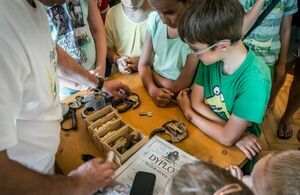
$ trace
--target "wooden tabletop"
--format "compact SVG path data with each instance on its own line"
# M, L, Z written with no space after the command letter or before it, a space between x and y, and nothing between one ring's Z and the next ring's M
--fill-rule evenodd
M229 165L236 165L241 166L246 162L246 158L242 152L235 147L228 147L218 143L204 134L192 124L187 121L177 105L173 104L168 107L164 108L157 107L148 95L142 84L141 80L138 74L124 75L118 73L112 76L112 79L118 79L130 86L131 90L139 95L141 99L141 104L137 109L128 111L120 114L122 120L143 133L149 136L151 131L162 126L166 122L172 120L180 120L185 124L188 129L188 137L180 143L173 144L181 149L199 159L213 162L213 163L222 167L225 167ZM77 111L78 126L78 130L69 132L61 131L60 139L61 139L59 148L56 157L56 162L60 169L66 174L75 169L83 163L81 159L81 154L89 154L105 158L107 155L99 150L89 136L83 120L80 114L80 110ZM154 113L152 117L143 116L139 116L139 112L150 112ZM65 102L69 102L73 100L76 95L66 98Z

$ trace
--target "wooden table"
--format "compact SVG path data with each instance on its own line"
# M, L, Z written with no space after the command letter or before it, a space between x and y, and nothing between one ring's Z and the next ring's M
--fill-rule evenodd
M246 158L242 152L235 147L227 147L218 143L204 134L193 125L186 120L179 108L174 104L168 107L164 108L157 107L148 95L142 84L141 80L138 74L124 75L117 73L111 79L118 79L130 86L133 92L137 93L141 99L141 105L136 109L120 114L121 119L146 135L149 135L152 130L162 126L166 122L170 120L177 119L181 120L187 126L189 134L187 138L181 142L176 144L175 145L183 150L199 159L213 162L213 163L222 167L225 167L233 164L241 166L246 162ZM79 166L84 162L81 159L81 154L91 154L95 156L99 156L105 158L107 155L100 151L89 137L86 128L79 111L77 111L78 126L78 130L69 132L61 131L61 142L56 157L56 163L65 175ZM153 113L153 117L139 116L139 112L148 112L149 110ZM73 100L75 96L71 96L64 101L67 102Z

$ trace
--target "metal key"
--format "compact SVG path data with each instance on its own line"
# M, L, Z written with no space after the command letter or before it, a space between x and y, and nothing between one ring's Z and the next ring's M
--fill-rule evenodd
M152 112L141 112L140 111L139 116L145 116L152 117L153 113L152 115Z

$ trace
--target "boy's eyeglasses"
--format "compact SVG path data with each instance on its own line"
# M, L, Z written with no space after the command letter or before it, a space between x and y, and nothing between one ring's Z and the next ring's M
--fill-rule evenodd
M231 41L227 39L223 40L221 40L214 44L202 50L199 50L199 51L196 49L190 46L191 52L195 55L199 56L211 49L218 45L219 43L223 42L227 42L231 43Z

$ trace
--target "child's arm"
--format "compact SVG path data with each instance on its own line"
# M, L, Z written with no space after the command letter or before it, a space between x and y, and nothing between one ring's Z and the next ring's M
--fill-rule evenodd
M225 120L224 120L215 113L203 102L204 96L204 90L202 86L195 84L194 83L193 89L191 95L191 105L194 110L195 111L199 114L210 120L223 126L227 125ZM242 136L235 144L247 157L247 158L251 159L259 153L262 148L261 147L257 138L253 135L248 133L244 133Z
M107 49L105 31L104 25L98 10L95 0L89 0L88 3L88 22L94 39L96 50L96 66L94 72L100 74L103 78L105 77L106 63L106 59Z
M243 134L249 123L249 122L232 114L229 119L224 126L217 123L214 121L210 120L203 116L196 113L191 107L191 103L188 96L187 91L182 90L179 94L178 93L177 100L179 105L184 114L189 121L190 121L202 131L202 132L216 140L222 144L227 146L231 146L235 144Z
M191 95L191 106L195 112L196 111L199 114L207 118L207 119L217 123L223 126L226 124L226 121L224 120L215 113L203 102L204 100L204 91L203 87L195 83L193 86L192 92Z
M285 65L287 57L290 39L291 30L292 16L293 15L285 15L287 16L283 16L283 17L280 30L280 36L281 46L279 58L278 63L276 70L276 81L280 81L284 77L285 73Z
M198 60L196 56L192 54L189 54L187 58L186 63L181 72L177 80L173 81L165 78L157 74L154 74L154 80L162 86L162 87L170 89L175 93L177 93L182 89L190 87L192 83L197 65Z
M243 26L243 34L245 35L255 23L259 16L265 2L265 0L256 0L255 4L253 6L249 12L245 15Z
M156 105L161 106L166 106L171 100L172 96L174 96L173 92L166 88L158 88L154 82L153 77L153 71L151 67L153 55L154 55L154 51L152 41L152 39L149 33L147 33L146 36L143 47L141 56L138 64L139 74L142 80L144 86L155 103Z
M120 56L117 52L108 48L108 54L107 56L111 64L113 64L117 65L118 68L121 73L126 74L132 74L130 73L135 72L139 69L138 68L139 57L138 57Z

